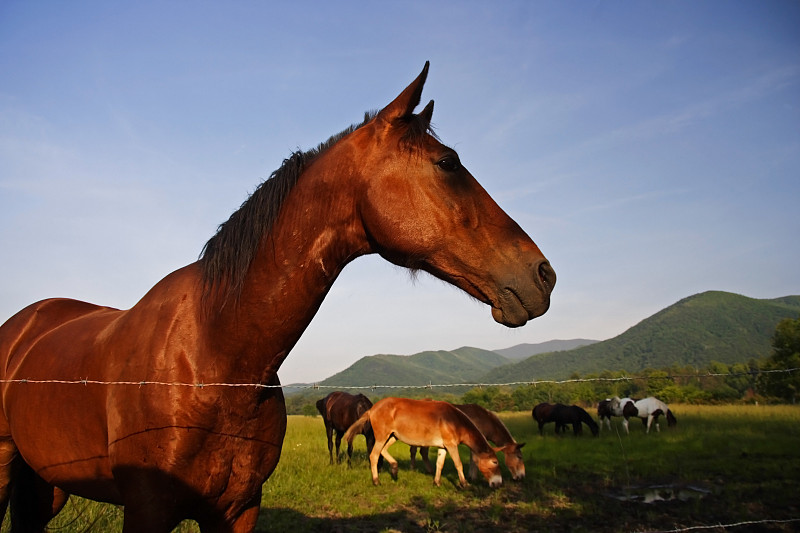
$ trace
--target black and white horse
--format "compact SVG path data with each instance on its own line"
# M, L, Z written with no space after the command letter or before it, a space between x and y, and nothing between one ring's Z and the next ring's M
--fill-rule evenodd
M614 416L620 416L624 417L623 424L626 434L629 434L628 422L631 417L637 417L641 419L646 428L646 433L649 433L651 425L655 422L656 431L660 431L660 426L658 420L659 416L663 415L667 418L668 426L673 426L677 424L675 416L664 402L654 397L650 397L639 400L635 400L630 398L623 398L615 397L608 400L603 407L604 412L609 412ZM608 426L610 429L610 415L607 419ZM598 406L598 414L600 414L600 406Z

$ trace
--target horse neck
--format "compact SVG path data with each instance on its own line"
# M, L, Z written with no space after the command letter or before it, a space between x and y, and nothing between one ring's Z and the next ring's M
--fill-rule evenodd
M354 194L347 186L357 180L357 176L344 173L333 175L320 172L323 156L304 172L286 199L269 235L264 236L246 275L241 293L234 301L227 300L217 304L212 320L213 335L217 342L215 349L228 352L239 361L250 361L248 373L258 372L264 376L273 375L313 318L336 278L347 263L369 251L362 227L356 223Z
M480 453L493 452L486 438L471 421L467 416L462 413L463 418L461 422L462 429L461 434L461 442L467 446L475 453Z
M515 442L513 437L505 426L494 413L485 411L479 416L479 420L476 424L482 432L488 441L492 442L497 446L504 446Z

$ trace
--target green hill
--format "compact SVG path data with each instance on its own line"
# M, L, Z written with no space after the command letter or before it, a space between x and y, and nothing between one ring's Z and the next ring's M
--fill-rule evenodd
M662 368L674 365L704 367L713 361L729 364L767 356L772 353L771 340L778 322L785 318L796 318L800 313L800 295L767 300L754 299L732 293L709 291L686 298L644 320L615 338L567 351L538 354L518 363L495 369L482 376L483 383L498 383L545 379L564 379L575 373L585 375L606 370L635 372L649 368Z
M510 359L517 360L527 359L528 357L542 353L570 350L582 346L599 342L595 340L581 339L570 339L568 340L553 340L535 344L524 343L509 348L493 350L493 351Z
M469 347L464 347L451 351L427 351L409 356L383 354L364 357L346 369L319 383L324 386L351 387L382 385L400 385L419 386L431 383L446 384L473 382L494 368L509 364L511 360L492 351Z

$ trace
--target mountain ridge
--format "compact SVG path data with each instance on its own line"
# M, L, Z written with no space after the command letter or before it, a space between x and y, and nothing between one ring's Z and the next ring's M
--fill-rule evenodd
M785 318L796 318L800 313L800 296L788 296L772 299L757 299L721 291L707 291L684 298L641 321L616 337L603 341L564 352L538 354L517 363L491 370L482 379L489 383L542 379L565 379L574 374L599 374L605 371L621 371L636 372L651 368L663 368L675 365L703 368L713 361L729 364L765 357L771 354L771 339L778 322Z
M521 344L498 350L490 350L466 346L451 350L430 350L411 355L378 354L364 357L349 367L318 383L328 387L418 386L432 384L483 383L500 383L547 379L565 379L575 374L583 375L614 371L636 372L649 368L665 368L673 365L703 367L714 361L730 364L768 356L771 352L771 338L780 319L800 317L800 296L793 295L770 299L757 299L722 291L707 291L684 298L644 319L616 337L602 341L582 339L554 340L536 344ZM526 350L532 353L527 358L522 355Z

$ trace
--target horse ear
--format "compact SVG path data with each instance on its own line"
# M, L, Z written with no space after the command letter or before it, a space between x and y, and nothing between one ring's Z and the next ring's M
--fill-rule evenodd
M426 61L425 65L422 71L414 81L405 89L394 100L378 113L377 118L390 122L396 119L408 117L412 116L414 110L419 103L421 99L422 90L426 79L429 67L429 61ZM425 107L429 114L432 113L432 103Z
M521 449L525 444L525 442L521 442L523 443L518 443L517 448L517 449Z
M434 102L435 101L431 100L419 115L423 119L428 126L432 119L432 115L434 106Z

